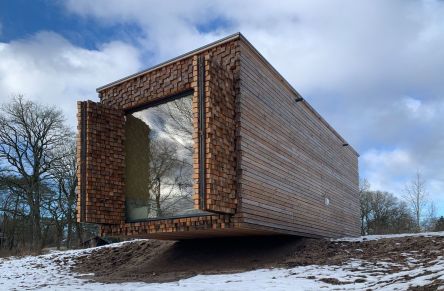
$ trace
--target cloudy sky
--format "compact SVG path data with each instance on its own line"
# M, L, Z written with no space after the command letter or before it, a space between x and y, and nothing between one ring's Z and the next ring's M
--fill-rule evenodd
M87 99L97 100L95 88L235 32L241 31L253 44L282 74L360 153L360 176L368 179L373 189L387 190L401 196L405 185L419 169L426 179L430 198L436 201L440 215L444 212L444 1L278 1L201 1L69 0L1 0L0 5L0 102L7 101L12 95L20 93L31 99L60 106L73 126L75 122L75 101Z

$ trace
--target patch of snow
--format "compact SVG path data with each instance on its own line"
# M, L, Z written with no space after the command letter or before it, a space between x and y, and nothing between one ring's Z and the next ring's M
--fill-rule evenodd
M332 239L332 241L343 242L357 242L370 241L377 240L394 238L415 237L444 237L444 231L440 232L434 232L412 233L399 234L379 235L372 235L356 237L344 237L342 238Z
M415 265L415 259L408 261L415 266L411 268L404 268L397 272L391 272L392 268L400 265L388 262L371 262L357 259L353 259L340 266L320 266L316 265L302 266L289 269L265 269L233 274L207 275L200 275L175 282L165 283L147 283L137 282L104 284L85 279L69 270L76 256L90 254L98 248L59 252L40 256L31 256L20 258L0 259L0 290L101 290L166 290L170 291L183 290L207 290L211 291L222 290L232 291L243 290L363 290L367 289L390 290L405 290L412 286L423 286L430 283L437 278L444 279L444 259L441 255L425 266L421 264ZM119 247L129 242L124 242L99 248L112 248Z

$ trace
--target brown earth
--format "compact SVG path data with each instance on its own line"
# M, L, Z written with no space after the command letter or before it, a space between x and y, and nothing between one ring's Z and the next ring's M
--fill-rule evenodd
M77 273L95 273L94 280L106 282L138 281L153 282L161 282L172 281L193 276L199 274L214 274L239 272L261 268L270 268L278 265L283 266L282 262L300 249L305 240L300 238L280 237L252 237L250 238L227 238L175 241L144 240L130 243L118 248L101 248L91 254L78 257L74 269Z
M126 282L130 281L161 282L173 281L193 276L199 274L211 274L232 273L252 270L262 268L270 268L281 267L288 268L307 265L342 265L351 259L359 259L375 265L381 262L395 263L399 265L390 267L386 272L391 273L398 272L402 267L414 268L408 261L409 257L417 260L419 264L426 266L439 256L444 256L444 237L411 237L384 239L372 241L354 242L341 242L319 239L310 239L290 237L252 237L248 238L233 238L178 241L179 242L151 240L135 241L116 248L99 248L90 254L77 257L73 270L78 273L95 273L91 279L102 282ZM416 290L435 290L444 283L436 279L433 284ZM344 283L333 279L324 278L323 281L335 285ZM358 278L362 283L366 278Z

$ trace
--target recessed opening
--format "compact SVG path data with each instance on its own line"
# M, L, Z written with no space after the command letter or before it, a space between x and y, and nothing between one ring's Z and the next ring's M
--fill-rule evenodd
M134 112L126 115L125 132L125 159L126 163L125 174L126 217L128 221L134 221L152 219L159 219L180 216L192 216L207 213L195 208L193 197L193 186L195 182L193 178L193 154L194 150L193 137L194 128L193 123L192 100L192 93Z

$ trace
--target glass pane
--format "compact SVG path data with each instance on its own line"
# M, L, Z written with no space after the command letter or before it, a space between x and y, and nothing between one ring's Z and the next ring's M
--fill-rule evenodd
M190 95L127 115L125 128L126 132L125 148L126 156L126 211L127 219L131 221L152 218L157 218L197 214L200 210L194 209L193 192L193 162L192 158L193 152L193 139L192 96Z

